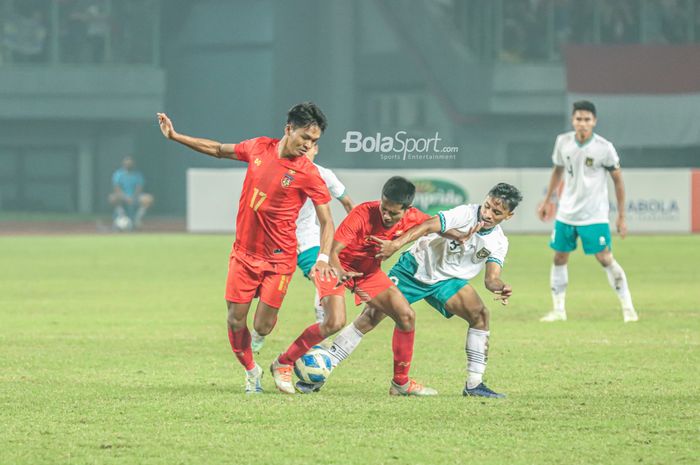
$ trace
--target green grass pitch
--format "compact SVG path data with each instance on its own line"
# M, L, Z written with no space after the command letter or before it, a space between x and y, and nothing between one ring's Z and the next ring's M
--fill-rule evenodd
M492 311L490 355L486 378L490 387L508 394L507 400L483 400L461 397L465 368L464 339L467 325L459 319L445 320L423 303L417 304L417 332L412 376L440 390L437 399L391 398L387 395L391 373L391 322L384 322L333 375L323 392L309 396L285 396L275 391L268 372L264 379L265 395L247 397L243 392L243 372L230 351L226 334L223 290L231 237L201 235L108 235L100 236L0 237L0 464L381 464L584 464L692 464L700 458L700 311L700 236L638 236L615 242L615 256L626 270L641 321L624 325L618 303L599 265L579 251L571 257L567 323L541 324L537 319L550 308L548 280L551 255L544 236L514 236L503 277L515 290L509 307L490 302L479 277L476 284ZM297 273L292 283L276 328L257 360L265 368L313 318L312 285ZM359 310L349 306L349 321Z

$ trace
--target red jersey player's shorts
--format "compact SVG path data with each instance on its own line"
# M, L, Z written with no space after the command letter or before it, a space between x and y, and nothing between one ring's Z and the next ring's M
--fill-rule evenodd
M349 289L354 293L355 299L355 304L358 305L363 302L367 302L375 298L377 295L395 285L385 273L381 269L368 275L350 279L343 284L339 284L336 279L325 281L321 281L317 274L314 277L314 282L318 291L320 298L330 295L344 296L345 288Z
M259 297L262 302L274 308L280 307L286 294L288 286L293 274L294 269L284 264L272 264L234 248L231 252L226 287L226 300L235 303L247 303L252 301L255 297Z

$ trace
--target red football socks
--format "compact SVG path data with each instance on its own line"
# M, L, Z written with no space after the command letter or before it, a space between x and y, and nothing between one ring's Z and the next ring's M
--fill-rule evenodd
M285 353L279 356L278 360L280 364L291 365L299 358L309 350L309 348L317 344L323 340L320 329L320 324L316 323L308 327L304 331L290 346Z
M392 340L392 346L394 361L394 374L393 381L399 385L405 385L409 380L408 375L413 353L415 330L405 331L395 328Z
M237 331L233 332L229 326L228 331L229 340L233 351L240 363L244 366L246 370L251 370L255 367L255 363L253 359L253 354L251 348L251 335L247 327L245 327Z

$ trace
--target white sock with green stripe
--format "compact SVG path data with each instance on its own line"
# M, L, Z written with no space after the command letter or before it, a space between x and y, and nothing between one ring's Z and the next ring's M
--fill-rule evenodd
M634 309L625 272L621 266L614 260L613 260L611 264L604 268L606 272L608 279L610 285L616 293L621 303L622 309Z
M352 353L362 340L363 334L351 323L338 333L329 350L332 365L334 369L338 364L344 360Z
M488 354L488 339L491 332L472 328L468 329L466 342L467 366L468 377L467 378L467 388L472 389L476 387L482 382L486 367Z
M568 269L566 264L564 265L552 265L550 275L550 285L552 293L553 306L553 310L561 313L565 313L565 297L568 284Z

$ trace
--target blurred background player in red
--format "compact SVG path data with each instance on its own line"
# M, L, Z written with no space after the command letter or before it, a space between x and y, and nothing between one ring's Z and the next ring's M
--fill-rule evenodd
M319 257L311 271L319 280L330 279L332 271L328 263L328 255L332 241L334 230L329 204L331 198L318 170L306 155L317 143L327 125L326 117L314 103L304 102L289 109L283 137L279 139L260 137L233 144L192 137L175 132L171 120L163 113L157 113L161 131L165 137L209 156L244 161L248 166L241 194L236 224L236 238L230 255L226 291L229 340L234 353L246 371L246 393L262 393L262 369L254 360L251 348L251 335L247 325L247 316L252 300L256 297L260 298L254 317L254 327L258 334L267 335L274 328L279 310L296 266L297 256L296 222L299 212L308 197L312 199L320 225L321 236Z
M317 276L315 280L325 311L325 321L310 326L273 362L271 369L276 385L281 392L293 394L292 364L310 348L343 328L346 320L344 297L346 287L354 293L356 305L365 302L393 319L396 324L392 341L394 372L389 391L390 395L417 396L436 395L438 391L415 382L408 376L413 354L415 314L406 299L380 267L382 258L377 257L377 242L395 239L411 228L428 220L430 216L411 206L415 196L415 186L403 177L396 176L389 179L382 188L382 200L362 203L351 211L336 231L329 261L337 272L338 281L323 281ZM325 301L332 301L335 305L326 305Z

